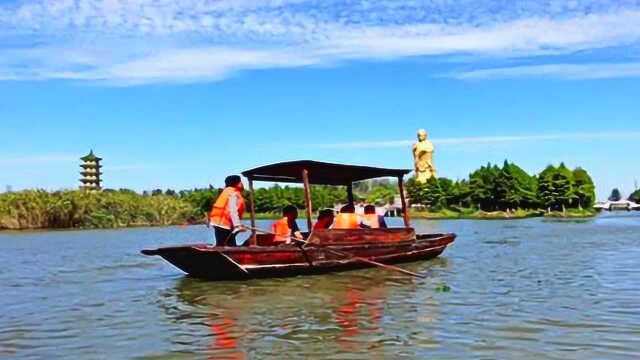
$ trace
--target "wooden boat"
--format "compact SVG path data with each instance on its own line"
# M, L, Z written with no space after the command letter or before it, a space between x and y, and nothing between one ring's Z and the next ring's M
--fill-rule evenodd
M191 276L211 280L241 280L254 278L277 277L317 274L363 268L374 266L369 260L387 264L407 262L430 259L438 256L455 240L456 234L416 234L410 223L403 188L403 177L412 170L402 169L389 169L326 163L305 160L273 164L246 171L242 173L248 179L251 198L251 228L256 229L253 181L266 181L304 183L304 187L308 229L312 228L311 184L335 185L347 186L348 202L353 203L352 182L382 177L397 177L399 186L405 227L381 229L335 229L317 230L304 234L307 244L290 244L277 246L273 245L273 235L253 232L249 240L249 246L233 247L220 247L204 244L174 246L143 250L144 255L158 255Z

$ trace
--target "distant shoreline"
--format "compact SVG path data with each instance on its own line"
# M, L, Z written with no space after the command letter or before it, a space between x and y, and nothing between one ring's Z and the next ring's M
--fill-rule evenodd
M471 213L466 213L449 210L441 210L436 212L422 211L410 211L410 218L414 219L429 220L513 220L540 217L572 219L573 218L594 218L600 213L596 211L583 210L579 212L575 209L567 210L565 215L560 212L556 212L546 213L542 210L519 210L509 213L500 211L494 212L488 212L478 211ZM162 224L131 224L124 226L100 227L53 227L31 228L27 227L21 228L0 228L0 233L39 231L53 231L84 230L108 230L138 228L157 228L201 225L205 224L204 220L186 223ZM281 216L276 213L259 213L255 215L257 220L272 220L277 219ZM249 220L249 216L245 216L242 220Z
M436 211L410 211L410 217L416 219L440 220L510 220L532 218L537 217L560 218L591 218L596 217L600 212L596 210L576 209L567 209L564 213L560 211L553 211L548 213L542 209L534 210L526 210L518 209L510 212L502 211L485 212L480 210L474 211L470 209L464 209L461 211L456 211L447 209Z

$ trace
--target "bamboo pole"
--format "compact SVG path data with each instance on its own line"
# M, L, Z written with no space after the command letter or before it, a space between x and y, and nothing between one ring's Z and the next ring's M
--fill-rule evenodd
M307 168L302 171L302 176L304 184L304 190L306 209L307 221L308 231L311 232L313 227L312 224L312 204L311 197L309 180Z
M399 188L402 207L403 217L405 227L410 227L410 221L407 206L404 192L403 177L404 176L399 176L398 179L398 184Z
M348 204L354 205L354 200L353 187L353 183L349 183L347 186L347 190Z
M251 206L250 210L251 220L251 227L255 229L256 227L256 222L255 203L255 199L253 183L253 179L254 178L250 177L248 179L249 183L250 197ZM250 243L249 242L250 246L257 246L256 231L252 230L251 238L249 239Z

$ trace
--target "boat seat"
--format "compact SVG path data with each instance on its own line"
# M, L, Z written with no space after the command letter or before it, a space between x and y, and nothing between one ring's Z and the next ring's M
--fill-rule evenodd
M256 234L256 245L259 246L274 246L276 245L274 241L276 235L272 234Z
M312 232L308 241L315 244L357 243L389 243L416 240L416 234L414 228L387 228L385 229L332 229L316 230Z
M256 235L256 245L259 246L277 246L282 244L280 243L276 243L274 240L276 235L272 234L267 234L259 233L257 234ZM302 235L304 239L308 239L309 233L310 232L301 232Z

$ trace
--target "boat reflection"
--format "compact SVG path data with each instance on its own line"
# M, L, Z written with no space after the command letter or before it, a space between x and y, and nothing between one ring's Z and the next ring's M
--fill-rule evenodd
M381 331L380 321L382 317L384 310L385 291L383 287L376 287L366 290L362 290L351 288L346 289L345 298L339 300L340 305L334 310L334 317L335 321L341 330L337 337L338 345L346 352L356 352L361 344L358 340L359 336L374 335Z
M397 302L413 297L418 288L427 285L421 280L376 270L367 270L333 275L236 282L208 282L186 277L179 280L176 287L164 299L164 307L169 319L190 335L189 341L176 342L174 351L198 353L212 359L241 359L257 357L281 357L286 350L287 356L295 358L316 354L320 357L327 357L327 348L333 353L365 354L370 359L385 358L385 344L391 334L385 328L385 319L393 327L400 316L415 320L426 315L417 308L416 313L391 314L385 317L385 310L394 307L389 301ZM252 344L266 342L270 347L253 348ZM409 265L414 271L426 271L425 267ZM433 265L447 265L441 261Z
M209 326L213 338L209 345L209 350L208 352L212 354L207 358L212 359L221 359L240 360L245 358L245 353L238 348L238 334L240 333L238 330L236 319L228 314L226 314L221 317L211 316L209 320L210 322Z

